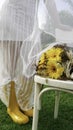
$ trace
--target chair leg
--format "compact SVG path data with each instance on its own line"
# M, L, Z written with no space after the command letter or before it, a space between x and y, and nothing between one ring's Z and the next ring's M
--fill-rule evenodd
M54 92L56 93L55 100L55 105L54 114L54 118L55 120L58 116L59 104L60 96L60 92L58 91Z
M34 108L33 117L32 130L37 130L38 122L39 111L37 106L38 98L40 92L40 88L39 84L35 83L35 91L34 104Z

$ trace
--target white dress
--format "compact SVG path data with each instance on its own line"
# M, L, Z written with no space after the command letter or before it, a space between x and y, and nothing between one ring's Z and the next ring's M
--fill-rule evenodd
M15 87L17 99L20 107L22 110L26 110L32 108L33 104L33 75L28 78L26 76L24 72L23 74L23 70L25 70L25 66L27 66L27 61L30 48L31 50L32 43L28 44L25 39L30 36L33 32L35 27L35 21L36 13L37 1L35 0L6 0L2 5L2 6L0 10L0 48L0 61L1 59L0 66L0 97L4 104L7 106L9 105L9 97L10 87L8 84L11 80L15 81L16 85ZM21 49L23 49L23 44L25 44L24 47L25 45L24 53L23 51L24 56L26 55L25 63L23 65L23 62L21 56ZM39 49L38 44L35 52L36 53Z
M69 31L71 31L72 26L73 28L73 23L71 19L73 18L73 10L71 2L73 3L73 2L66 1L58 0L60 1L54 0L46 0L46 5L44 1L45 0L5 0L4 4L0 10L0 48L0 55L1 59L0 66L0 86L4 86L5 87L0 87L1 99L8 107L9 95L8 97L9 89L8 85L6 85L10 80L14 80L16 83L16 93L18 101L20 106L23 110L32 108L33 101L30 100L33 98L32 90L33 82L33 75L36 73L35 66L37 58L43 51L41 51L41 43L43 43L47 44L45 43L51 43L49 38L45 39L46 33L48 37L50 35L56 38L56 29L60 29L64 31L64 32ZM44 33L45 33L44 38L42 37ZM42 39L44 39L44 42L43 41Z

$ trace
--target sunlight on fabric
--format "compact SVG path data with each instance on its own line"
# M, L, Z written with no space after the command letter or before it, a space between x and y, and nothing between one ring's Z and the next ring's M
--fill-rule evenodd
M0 11L2 7L2 6L5 1L6 0L0 0Z

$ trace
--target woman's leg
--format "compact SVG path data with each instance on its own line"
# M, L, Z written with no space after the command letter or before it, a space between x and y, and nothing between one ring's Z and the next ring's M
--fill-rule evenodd
M15 73L17 65L17 63L20 51L20 46L21 45L13 43L7 42L6 43L2 43L3 55L3 62L5 70L3 73L4 77L3 77L4 79L6 75L7 78L7 75L9 79L10 77L11 82L9 82L9 86L7 83L6 87L10 86L9 87L10 91L9 93L9 97L8 95L9 99L7 111L10 116L13 120L13 121L18 123L21 124L23 123L24 124L28 122L29 120L29 118L22 113L19 108L16 96L15 87L15 82L13 80L15 76L16 73ZM17 46L19 45L19 47Z
M33 95L34 97L33 92L34 94L33 85L33 77L31 78L27 78L23 76L21 76L20 81L21 82L21 86L18 92L17 98L18 100L19 105L21 109L24 113L25 114L31 117L33 116Z

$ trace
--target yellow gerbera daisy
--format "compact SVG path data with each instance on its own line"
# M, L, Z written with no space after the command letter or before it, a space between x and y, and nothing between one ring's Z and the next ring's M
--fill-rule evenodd
M39 60L39 64L42 64L44 61L44 53L43 53L40 58Z
M47 57L46 52L42 54L39 60L39 64L38 62L39 66L41 64L45 64L45 62L47 59Z
M58 47L56 48L54 47L52 48L46 52L47 58L50 60L59 61L60 63L61 59L61 56L60 55L63 51L63 49Z
M61 64L51 61L48 62L47 71L47 75L51 78L57 79L61 77L64 71L64 69Z

